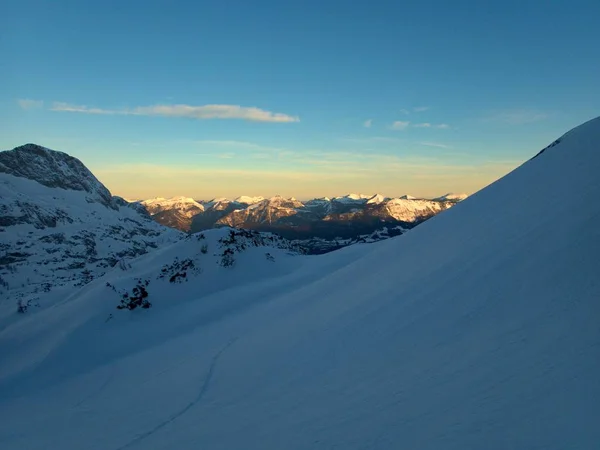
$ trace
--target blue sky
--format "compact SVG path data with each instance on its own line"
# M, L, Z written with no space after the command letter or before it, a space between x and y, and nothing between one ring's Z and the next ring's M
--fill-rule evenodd
M131 198L183 195L196 197L282 194L299 198L355 192L433 196L452 191L472 193L516 167L566 130L600 114L600 3L595 1L439 1L419 2L383 1L356 2L340 1L108 1L100 2L7 0L0 8L0 148L8 149L30 141L79 157L114 193Z

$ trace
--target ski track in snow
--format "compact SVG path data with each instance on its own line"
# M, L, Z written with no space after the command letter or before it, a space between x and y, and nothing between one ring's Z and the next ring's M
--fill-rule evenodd
M73 406L73 409L79 408L85 403L102 393L108 386L111 383L115 376L116 369L113 368L110 373L106 378L104 382L95 390L86 396L85 396L78 402Z
M238 337L233 338L213 356L206 376L200 390L195 399L193 399L190 403L166 420L160 423L150 430L138 436L124 445L117 448L116 450L125 450L141 442L169 424L173 422L183 415L200 402L208 390L218 361L222 354L238 340Z

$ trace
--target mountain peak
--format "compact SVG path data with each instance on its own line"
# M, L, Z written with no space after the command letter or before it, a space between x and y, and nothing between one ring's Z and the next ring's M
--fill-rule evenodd
M251 205L260 202L264 200L264 197L260 196L247 196L243 195L238 197L233 201L239 203Z
M448 193L446 194L441 196L434 199L434 200L441 201L459 202L467 198L469 196L466 194L462 194Z
M367 199L367 204L378 204L383 202L387 199L384 195L380 194L376 194Z
M91 172L80 160L63 152L52 150L36 144L29 143L10 150L0 152L0 173L6 173L18 177L30 179L48 187L79 191L85 191L93 195L97 201L107 206L112 206L112 197L110 192Z

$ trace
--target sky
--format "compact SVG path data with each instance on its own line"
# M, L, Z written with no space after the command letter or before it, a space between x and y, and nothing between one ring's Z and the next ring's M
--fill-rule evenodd
M105 1L101 2L4 0L0 6L0 144L1 150L32 142L79 157L114 194L133 199L184 195L199 199L245 195L284 195L303 199L356 192L433 197L449 192L473 193L515 168L572 127L600 115L600 2L579 0L431 1L232 1Z

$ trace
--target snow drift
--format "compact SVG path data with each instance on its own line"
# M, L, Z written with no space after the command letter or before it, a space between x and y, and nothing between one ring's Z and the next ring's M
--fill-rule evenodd
M353 246L319 257L295 256L272 263L261 256L260 264L275 264L273 276L241 277L211 296L194 296L191 281L170 298L167 290L150 310L118 311L106 298L106 284L157 270L163 262L160 253L141 257L132 263L133 274L114 273L97 280L53 308L15 322L0 332L0 444L2 448L123 449L306 449L418 448L423 449L594 449L600 441L600 368L599 285L600 222L600 118L569 131L556 145L478 193L400 237L367 246ZM220 269L228 275L259 262L249 254L246 266ZM115 319L105 321L110 310Z

